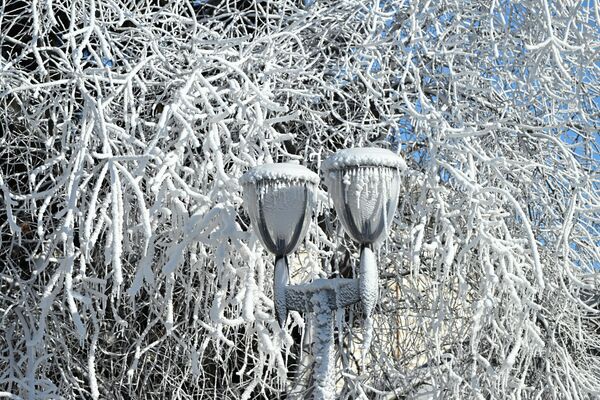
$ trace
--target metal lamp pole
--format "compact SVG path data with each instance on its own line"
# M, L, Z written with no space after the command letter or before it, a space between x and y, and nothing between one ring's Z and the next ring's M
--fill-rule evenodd
M400 173L407 167L402 158L389 150L373 148L353 148L338 151L323 163L324 178L338 216L348 234L361 245L360 275L353 279L318 279L306 284L290 285L287 255L293 252L305 235L316 200L316 190L320 177L303 166L287 163L267 164L253 168L244 174L240 180L244 193L244 203L254 229L265 248L275 255L274 291L275 315L281 327L285 326L288 310L315 313L313 353L315 360L313 375L314 386L313 399L335 399L334 347L334 312L359 302L362 304L365 317L365 334L364 349L368 349L371 339L372 320L371 316L378 298L378 274L374 250L386 237L397 205L400 182Z

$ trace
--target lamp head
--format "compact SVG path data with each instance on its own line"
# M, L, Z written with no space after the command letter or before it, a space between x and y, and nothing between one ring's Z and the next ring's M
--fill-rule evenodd
M251 223L264 247L269 251L277 256L284 256L294 251L305 235L307 230L315 202L316 188L319 182L319 176L305 167L298 164L286 163L277 163L258 166L253 168L244 174L240 179L243 189L244 205L250 217Z
M351 148L339 151L325 160L322 166L325 178L325 183L332 199L338 216L347 233L356 241L364 245L376 244L384 240L391 224L397 206L400 187L400 173L406 169L406 165L402 157L389 150L377 148Z

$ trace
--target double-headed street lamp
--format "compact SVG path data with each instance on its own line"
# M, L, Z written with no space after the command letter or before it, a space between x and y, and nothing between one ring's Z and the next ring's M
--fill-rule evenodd
M245 173L240 180L243 187L244 203L254 229L264 247L275 255L274 285L273 289L276 319L283 328L289 310L316 313L313 352L315 358L313 398L318 399L333 399L335 394L334 367L333 311L361 302L365 319L364 349L368 348L371 338L372 321L371 315L378 299L378 274L374 251L386 238L397 205L400 185L400 174L407 166L402 158L389 150L374 148L352 148L339 151L327 159L322 165L325 181L338 216L347 233L361 245L359 277L354 279L319 279L307 284L290 285L287 255L293 252L306 234L316 200L316 190L320 180L317 174L300 165L288 163L267 164L256 167Z

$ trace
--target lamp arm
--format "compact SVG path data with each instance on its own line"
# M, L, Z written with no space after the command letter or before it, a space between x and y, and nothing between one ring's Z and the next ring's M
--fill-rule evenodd
M373 323L372 314L377 303L379 295L378 271L375 254L372 249L371 245L362 245L360 259L360 270L359 287L360 297L363 309L364 321L364 335L362 349L363 347L362 357L363 365L366 354L370 347L372 336Z
M284 328L287 318L288 309L287 305L286 294L289 282L289 270L287 256L277 256L275 263L273 288L274 298L275 314L280 327Z

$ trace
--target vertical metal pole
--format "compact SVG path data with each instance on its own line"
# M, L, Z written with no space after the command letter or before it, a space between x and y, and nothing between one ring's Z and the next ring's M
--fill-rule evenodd
M336 398L336 382L334 329L335 313L361 301L358 279L348 279L339 278L335 279L317 279L310 283L306 284L286 286L286 303L287 309L301 312L312 313L312 341L313 367L310 381L311 387L305 388L309 391L311 398L319 400L323 399L327 400Z
M328 290L324 289L312 293L311 300L315 317L313 352L315 361L315 365L313 371L313 399L318 400L333 400L335 397L335 378L334 369L335 365L334 350L334 318L329 303L328 294Z

